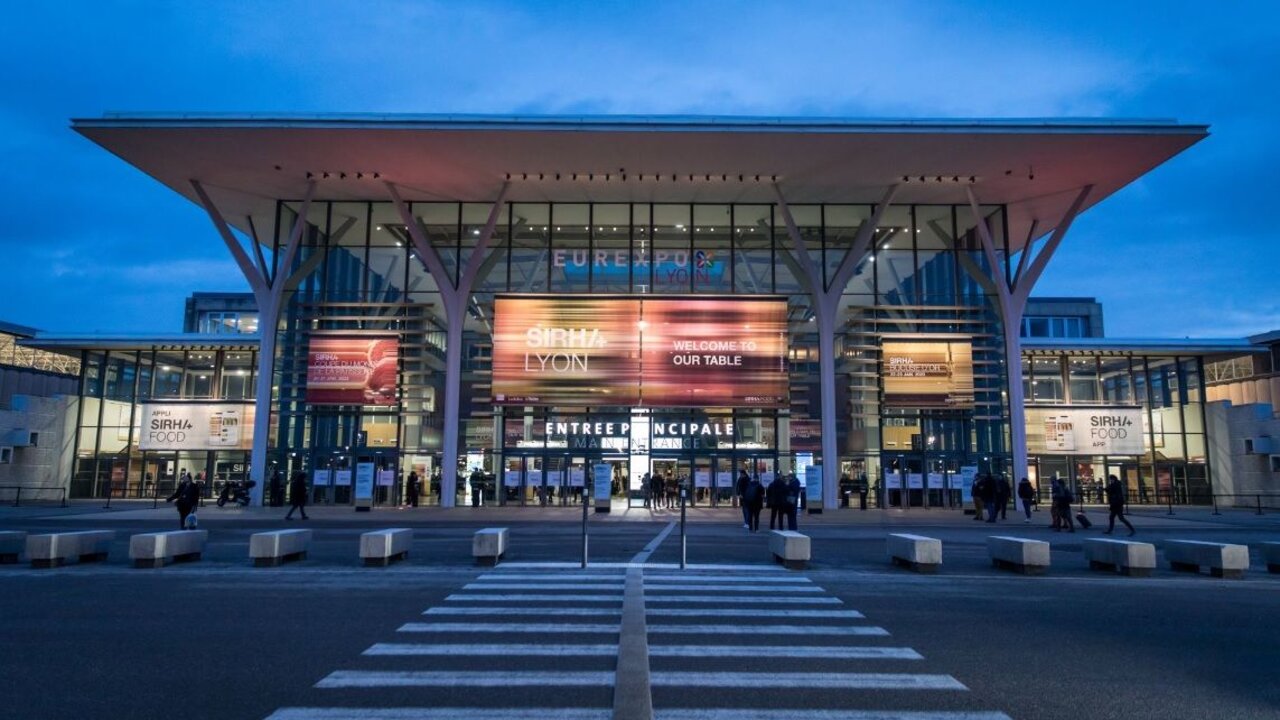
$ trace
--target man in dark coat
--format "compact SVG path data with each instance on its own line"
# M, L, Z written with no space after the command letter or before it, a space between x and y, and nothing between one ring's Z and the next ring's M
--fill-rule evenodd
M1125 495L1124 488L1116 475L1110 475L1105 490L1109 508L1109 527L1103 534L1109 534L1113 532L1116 519L1120 520L1129 530L1129 535L1133 536L1136 531L1130 522L1124 516Z
M191 476L184 473L183 478L173 494L166 499L167 502L175 502L180 518L180 529L186 529L187 518L198 505L200 492L198 484Z
M290 520L295 510L300 511L303 520L309 519L305 511L306 498L308 490L307 485L307 477L305 472L299 471L294 473L289 484L289 491L290 509L284 519Z
M782 477L777 477L766 487L766 500L771 512L770 529L784 530L785 516L786 484Z
M417 507L419 502L420 484L416 471L411 471L407 479L406 492L406 504L411 507Z
M749 532L758 532L765 491L758 478L749 479L748 484L742 496L742 500L746 511Z
M1007 510L1008 502L1012 493L1008 480L1003 475L995 482L995 487L994 500L995 504L993 516L998 515L1001 520L1007 520Z
M284 495L283 480L281 471L277 468L273 473L269 482L269 489L270 503L272 507L279 507L283 506L284 500Z
M784 483L785 490L783 494L783 511L787 520L788 530L794 531L797 530L797 512L799 504L802 487L797 477L792 473Z
M750 530L750 513L746 499L746 493L751 481L745 470L741 470L736 482L736 493L742 512L744 524L744 528Z

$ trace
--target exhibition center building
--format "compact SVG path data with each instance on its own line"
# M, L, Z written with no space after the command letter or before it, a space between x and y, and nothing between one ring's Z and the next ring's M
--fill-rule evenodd
M740 471L769 479L793 472L806 483L810 506L836 508L850 486L871 485L890 505L946 504L980 473L1066 479L1086 490L1110 473L1124 477L1133 498L1194 500L1211 492L1204 400L1206 362L1252 348L1241 342L1129 343L1085 337L1023 338L1029 296L1077 216L1207 136L1207 127L1161 120L871 121L828 119L660 117L112 115L74 122L74 130L204 209L213 224L204 242L223 242L251 288L257 315L240 331L145 337L37 336L24 344L81 358L83 370L71 480L72 496L101 495L105 484L149 494L183 468L223 479L248 474L262 487L274 470L306 472L318 497L348 503L362 493L396 493L411 470L429 481L434 502L462 505L477 493L496 503L566 502L607 476L615 496L641 497L646 475L676 478L701 502L725 502Z

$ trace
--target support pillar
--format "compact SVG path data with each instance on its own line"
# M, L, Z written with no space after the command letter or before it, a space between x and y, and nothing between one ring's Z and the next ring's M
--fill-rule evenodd
M838 507L839 441L837 434L837 415L841 410L835 390L836 358L834 337L839 325L839 308L842 295L858 264L867 254L884 211L890 206L899 186L890 186L867 220L856 232L849 249L832 276L830 283L825 282L823 267L814 261L788 207L780 186L775 182L773 189L794 250L795 260L806 280L811 297L811 305L818 326L821 409L823 506L829 508Z
M1005 337L1005 359L1008 382L1007 397L1009 412L1011 453L1013 464L1010 481L1014 486L1026 472L1028 465L1020 342L1020 330L1027 300L1032 289L1092 190L1092 184L1081 188L1039 253L1028 262L1033 238L1029 237L1013 278L1006 277L996 252L990 229L971 186L965 187L982 248L991 272L996 294L996 303ZM1033 232L1038 223L1033 223Z
M446 365L444 383L445 393L442 441L441 494L441 507L455 507L456 501L461 382L461 344L467 309L473 286L480 274L510 183L503 183L473 250L455 283L434 247L393 183L384 182L390 197L406 229L416 254L435 281L439 290L446 323Z
M288 275L300 244L315 186L315 181L308 181L300 211L285 246L282 258L273 257L274 271L267 264L255 242L255 253L260 259L256 266L232 232L221 213L198 181L192 178L191 183L198 198L243 273L253 292L258 309L260 342L257 361L255 391L255 413L249 477L255 483L250 492L250 504L257 506L262 504L266 478L268 443L270 434L275 352L279 320L285 289L297 280Z

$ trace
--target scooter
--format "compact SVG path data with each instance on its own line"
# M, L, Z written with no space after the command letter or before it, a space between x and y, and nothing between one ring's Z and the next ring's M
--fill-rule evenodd
M218 507L223 507L229 502L242 506L247 506L250 502L250 496L249 491L256 483L251 480L245 482L233 481L229 481L223 484L220 494L216 502Z

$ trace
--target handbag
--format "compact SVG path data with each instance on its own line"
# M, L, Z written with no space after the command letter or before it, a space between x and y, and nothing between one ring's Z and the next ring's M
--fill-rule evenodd
M192 511L186 518L184 524L185 529L190 530L194 530L198 528L198 521L196 513Z

